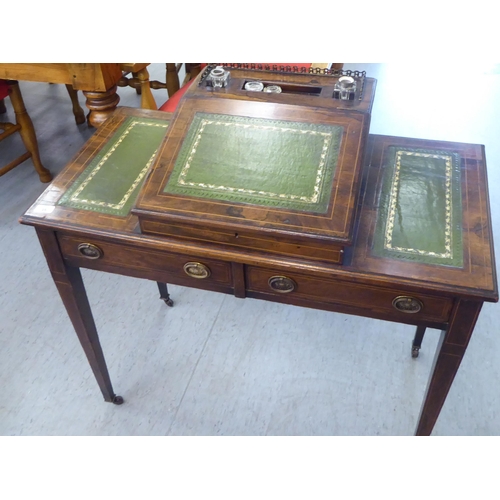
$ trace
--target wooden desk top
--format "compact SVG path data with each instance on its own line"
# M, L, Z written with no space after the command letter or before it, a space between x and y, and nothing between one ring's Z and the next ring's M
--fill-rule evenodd
M156 249L167 248L172 251L214 257L228 261L273 266L283 270L292 267L321 276L326 276L373 284L397 284L411 286L418 290L437 291L444 294L494 301L498 301L498 294L491 231L484 150L483 146L380 136L369 136L358 213L355 239L352 248L346 249L343 266L308 258L300 258L296 255L280 255L251 249L163 236L141 234L137 216L130 211L124 215L96 212L58 204L65 194L127 119L133 117L169 121L173 117L166 113L125 108L119 108L105 126L101 127L20 220L25 224L47 227L73 234L98 236L110 240L133 243ZM459 155L461 176L462 208L463 266L436 265L412 259L403 259L398 255L374 255L373 245L379 213L381 194L386 166L384 153L390 145L446 151Z

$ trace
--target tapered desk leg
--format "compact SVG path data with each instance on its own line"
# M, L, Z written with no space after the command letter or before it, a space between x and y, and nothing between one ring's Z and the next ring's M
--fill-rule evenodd
M60 252L56 237L54 232L37 228L37 233L53 278L62 300L102 393L105 401L119 404L123 404L123 398L114 393L92 314L79 268L70 267L66 265Z
M168 287L166 283L158 282L157 283L160 294L160 299L164 300L167 306L172 307L174 305L173 301L170 297L170 295L168 291Z
M464 355L482 306L482 302L458 300L454 308L448 328L442 332L430 377L416 430L416 435L430 435L434 426Z
M417 358L418 357L421 346L426 329L426 328L422 326L418 326L412 343L412 349L411 353L413 358Z

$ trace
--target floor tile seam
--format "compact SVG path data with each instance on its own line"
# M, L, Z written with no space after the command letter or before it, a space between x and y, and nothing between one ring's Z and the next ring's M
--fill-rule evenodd
M224 296L222 300L216 315L213 321L207 336L191 373L191 375L186 385L172 420L166 433L167 436L171 435L171 430L173 426L176 421L178 413L183 403L186 394L191 384L193 378L207 345L217 321L226 299Z

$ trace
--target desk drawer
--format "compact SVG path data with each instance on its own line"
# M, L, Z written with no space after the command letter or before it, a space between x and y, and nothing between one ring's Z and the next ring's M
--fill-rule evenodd
M364 310L365 315L378 314L393 320L408 320L410 316L415 319L439 323L448 321L453 302L450 298L431 295L410 293L403 290L350 283L332 278L324 278L292 272L274 271L270 269L247 266L246 271L246 287L247 291L281 296L280 301L288 301L284 298L289 298L290 303L300 305L300 300L309 303L338 305L347 307L345 312L349 312L354 308Z
M139 271L142 277L148 277L148 270L153 277L158 271L166 273L171 283L210 289L213 284L217 290L217 285L232 287L232 280L231 263L186 255L178 254L103 241L93 237L81 238L59 234L58 239L64 258L70 262L81 267L113 272L126 271ZM133 272L124 272L121 274L137 275Z

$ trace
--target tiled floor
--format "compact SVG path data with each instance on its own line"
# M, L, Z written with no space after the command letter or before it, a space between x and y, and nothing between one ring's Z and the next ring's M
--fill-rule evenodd
M159 300L155 283L89 271L83 273L115 389L127 402L119 407L104 402L55 289L33 229L18 224L17 219L44 189L29 162L0 178L0 435L409 435L413 433L439 333L429 329L418 361L410 358L410 346L414 331L412 327L264 302L171 286L175 307L169 309ZM482 66L476 77L480 91L471 98L457 82L456 68L427 67L428 73L439 76L440 92L432 92L422 84L421 71L404 64L358 64L345 67L364 70L378 81L371 126L373 133L486 144L494 235L500 236L500 146L499 137L500 99L500 65ZM485 304L469 348L435 428L434 435L500 435L500 339L498 335L499 305ZM63 86L21 82L25 100L36 128L44 164L56 175L93 132L74 123L69 99ZM132 89L119 89L123 105L138 106L139 98ZM152 65L152 75L164 79L162 64ZM164 91L154 91L159 105L166 99ZM5 145L1 144L0 155L8 155Z

